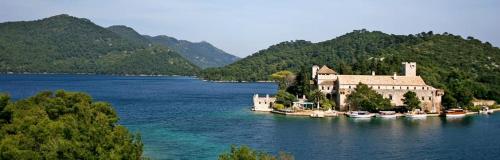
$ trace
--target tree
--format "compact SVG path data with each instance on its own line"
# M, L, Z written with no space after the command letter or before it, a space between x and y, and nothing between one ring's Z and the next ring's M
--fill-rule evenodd
M407 106L405 106L407 110L411 111L415 109L420 109L420 101L416 95L416 93L411 91L407 91L403 96L405 97L402 99L403 103Z
M294 95L287 92L283 90L279 90L277 95L276 96L276 103L286 105L284 106L290 107L295 100L296 102L296 97Z
M310 100L314 102L316 105L318 109L319 109L321 101L322 101L327 98L326 97L320 90L316 89L312 91L311 91L309 96Z
M272 74L271 77L273 80L278 81L279 87L280 90L284 90L286 89L294 82L295 76L292 72L285 70L284 71L280 71Z
M285 152L280 152L278 157L264 152L254 150L249 147L244 145L239 147L232 145L230 151L227 153L220 154L218 160L292 160L294 159L293 155L290 154Z
M351 110L356 109L360 110L358 109L365 110L371 112L375 112L381 110L386 110L390 108L391 108L390 100L377 93L377 92L373 90L365 84L361 83L359 83L351 94L348 95L346 100L349 105Z
M457 101L449 92L445 92L445 93L442 98L442 105L447 109L453 108L457 106Z
M54 94L53 92L42 92L32 97L14 102L7 101L9 98L4 95L0 95L0 106L5 106L2 111L2 120L0 124L0 159L141 159L143 145L139 134L133 135L124 127L118 124L118 116L109 103L101 102L94 102L89 95L82 93L75 93L62 91L58 91Z
M308 95L310 91L310 77L308 73L305 68L306 67L302 67L301 71L295 76L295 80L293 85L289 86L287 89L288 92L293 94L296 95L300 96L304 95Z

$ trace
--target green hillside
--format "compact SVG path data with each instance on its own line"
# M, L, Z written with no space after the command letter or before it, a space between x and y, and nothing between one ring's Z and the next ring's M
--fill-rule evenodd
M113 74L141 74L194 75L199 71L198 67L193 65L174 52L164 47L150 47L144 44L129 40L107 29L101 27L86 19L73 17L68 15L59 15L39 20L22 22L12 22L0 23L0 72L12 72L21 73L25 72L36 73L48 72L51 73L90 73Z
M379 74L390 74L400 71L401 62L408 61L417 62L417 71L427 83L445 90L456 98L471 97L493 99L500 100L500 50L487 42L484 43L471 37L466 38L446 33L442 34L422 33L415 35L391 35L376 31L357 30L328 41L316 43L301 40L279 43L232 64L221 68L205 69L200 76L209 80L247 81L270 80L269 75L281 70L289 70L297 73L304 66L309 73L312 65L328 65L342 74L369 74L372 70Z
M120 25L117 25L106 28L109 30L131 41L135 42L139 44L148 45L157 45L166 47L171 49L178 53L183 57L192 63L201 68L218 67L224 66L232 63L240 59L240 58L233 55L227 53L220 49L219 49L207 42L201 42L197 43L184 40L178 40L175 38L163 35L154 37L146 35L141 35L137 32L131 28L126 26Z
M148 39L141 35L132 28L122 25L115 25L105 28L117 34L126 39L134 42L138 44L147 45L150 43Z
M227 53L217 48L211 44L207 42L203 41L197 43L184 40L178 40L174 38L166 36L154 36L156 37L145 36L154 44L165 46L174 50L182 55L182 56L201 68L218 67L224 66L232 63L240 59L240 58L233 55Z

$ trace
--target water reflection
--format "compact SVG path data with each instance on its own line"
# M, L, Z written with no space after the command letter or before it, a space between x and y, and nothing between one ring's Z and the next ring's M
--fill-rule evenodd
M443 127L444 126L468 126L473 124L474 119L475 115L468 115L464 117L441 117Z

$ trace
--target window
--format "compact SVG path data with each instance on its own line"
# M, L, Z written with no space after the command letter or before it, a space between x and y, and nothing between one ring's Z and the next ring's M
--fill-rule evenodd
M330 87L327 87L327 90L330 90Z
M260 104L261 104L260 100L259 103Z
M429 87L427 87L427 90L429 90Z
M424 90L424 87L422 87L422 90Z
M395 88L393 85L392 89L394 90Z
M378 86L378 89L380 89L380 86Z
M420 99L425 100L425 98L423 97Z
M389 99L392 100L393 98L391 94L389 94Z
M324 90L324 86L322 86L322 90Z
M418 88L414 87L414 91L415 90Z
M432 98L431 95L430 97L428 97L429 102Z
M409 87L407 87L407 90L409 90Z
M349 89L351 89L351 86L349 86Z

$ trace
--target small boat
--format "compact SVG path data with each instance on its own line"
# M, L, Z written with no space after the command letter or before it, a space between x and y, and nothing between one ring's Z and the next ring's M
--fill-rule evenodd
M487 107L482 107L480 111L479 109L479 113L484 114L492 114L493 112L493 110L491 110Z
M352 111L347 114L347 115L352 118L370 118L374 116L375 115L366 111Z
M324 112L315 112L317 111L313 112L314 113L310 114L310 117L315 118L320 118L325 117Z
M466 113L463 109L458 109L458 108L456 109L452 109L446 110L445 116L448 117L463 117L467 114Z
M395 111L380 111L376 116L376 117L383 118L396 118L396 116L397 116Z
M405 117L409 118L418 119L426 118L427 116L427 114L425 112L421 111L418 109L415 110L404 114L405 116Z

